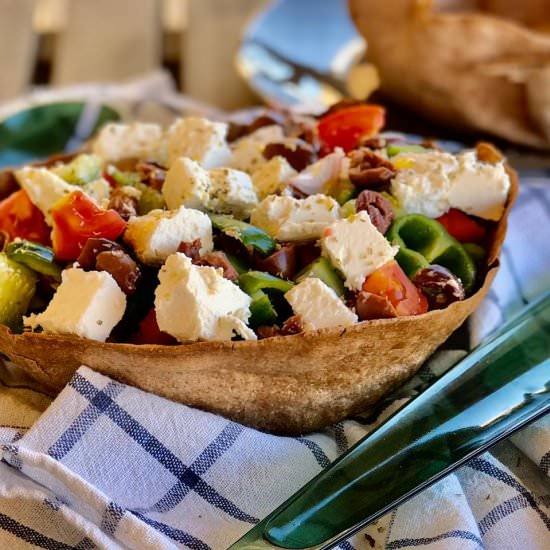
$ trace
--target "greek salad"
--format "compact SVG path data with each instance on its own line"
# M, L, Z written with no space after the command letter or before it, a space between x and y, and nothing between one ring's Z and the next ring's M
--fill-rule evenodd
M13 171L14 190L0 202L0 322L14 331L33 331L120 343L168 345L201 341L253 340L333 327L345 327L362 321L420 315L475 294L484 275L485 259L494 228L503 214L511 184L502 156L487 143L456 155L440 150L434 143L412 144L382 133L386 113L381 106L343 100L316 118L268 110L247 124L218 122L196 117L179 118L166 130L152 123L106 124L82 154L43 165L29 165Z

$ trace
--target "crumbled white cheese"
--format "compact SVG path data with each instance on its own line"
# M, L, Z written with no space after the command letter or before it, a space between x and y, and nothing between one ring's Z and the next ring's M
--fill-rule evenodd
M224 123L210 121L204 118L196 117L185 117L174 122L167 132L168 150L168 163L170 167L179 157L187 157L197 162L204 168L214 168L228 165L231 157L231 152L226 142L226 138L228 126Z
M317 194L303 199L298 199L288 196L276 196L272 195L265 198L252 212L250 222L254 225L264 230L272 236L281 241L294 241L316 239L320 236L324 228L339 218L339 204L332 198L321 194Z
M168 171L162 190L163 195L169 208L176 208L183 205L202 210L207 210L221 213L232 214L236 217L242 219L248 217L252 208L257 205L258 201L250 176L243 172L228 168L217 168L209 170L202 168L200 164L188 158L180 157L174 163Z
M93 152L107 162L116 162L123 159L132 158L162 162L164 160L162 152L163 145L163 133L161 127L156 124L135 122L131 124L109 123L102 128L92 146Z
M222 270L211 267L195 266L184 254L178 253L169 257L159 273L160 283L155 292L155 307L157 321L160 329L182 342L191 342L199 340L212 341L230 340L236 333L245 339L256 340L256 335L246 324L250 316L251 298L236 285L222 276Z
M61 199L73 192L82 189L81 187L69 184L61 178L46 168L42 167L25 167L15 172L15 176L19 184L27 193L31 202L43 213L48 224L52 225L51 211L52 207Z
M400 170L391 185L391 191L407 212L424 214L429 217L437 218L453 207L470 214L494 221L498 221L502 215L510 187L510 181L503 162L491 164L478 161L474 150L455 156L448 153L437 152L423 153L402 153L391 160Z
M358 321L357 315L350 310L337 295L334 291L318 278L306 278L286 293L285 297L292 307L294 313L299 316L305 329L310 330L338 326L350 326Z
M285 138L282 128L277 125L272 125L260 128L254 132L238 140L232 146L232 156L230 166L236 169L252 174L266 163L267 159L263 155L263 151L266 145L270 143L282 142Z
M103 178L100 178L82 186L83 191L91 198L101 207L105 208L108 204L111 194L112 188L108 181Z
M322 253L342 274L345 278L345 286L353 290L360 290L366 277L393 258L398 251L398 247L391 245L372 223L366 210L344 219L337 221L325 229L321 239Z
M207 170L201 167L199 163L186 157L180 157L173 162L167 173L162 189L162 193L168 208L175 209L182 205L198 209L204 209L209 199L209 193L211 182Z
M209 170L208 174L211 184L209 190L209 196L207 204L208 209L218 213L227 214L231 214L240 219L248 218L252 210L258 203L258 199L251 180L250 176L244 172L229 168L218 168Z
M458 156L459 166L455 173L450 176L451 183L448 197L450 206L461 210L468 214L497 222L502 216L510 188L510 179L505 169L503 162L492 164L477 161L475 152L467 152Z
M199 238L201 242L200 254L204 254L213 250L212 229L210 218L205 214L197 210L182 206L178 209L169 211L154 210L143 216L130 218L124 236L124 240L135 252L140 261L149 265L161 265L167 257L176 252L181 242L192 242Z
M282 193L289 179L297 175L297 173L283 156L275 156L257 170L253 172L252 179L254 186L259 198L262 199L269 195Z
M34 328L41 327L44 332L73 335L102 342L106 341L112 330L123 317L126 307L126 297L112 276L108 272L86 271L76 268L70 268L62 272L62 281L47 308L43 313L30 315L24 319L25 325Z
M449 194L450 186L449 175L457 170L458 161L452 154L440 152L431 152L427 153L401 153L391 160L397 167L401 167L391 184L391 192L399 201L406 212L422 214L434 218L439 217L449 209Z

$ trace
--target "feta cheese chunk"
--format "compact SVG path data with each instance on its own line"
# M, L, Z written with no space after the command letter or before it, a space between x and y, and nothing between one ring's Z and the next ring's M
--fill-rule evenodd
M285 138L282 128L277 125L272 125L260 128L254 132L236 141L232 147L232 156L230 166L236 169L252 174L262 166L267 163L267 159L263 155L263 150L267 144L283 141Z
M510 188L510 180L502 161L495 164L484 163L477 161L475 152L468 152L458 156L459 165L457 171L452 175L448 199L450 206L461 210L468 214L497 222L502 216Z
M132 247L140 261L149 265L161 265L167 257L176 252L181 242L191 242L197 239L201 240L200 255L206 254L213 249L212 228L210 218L200 211L182 206L178 209L169 211L159 210L154 210L143 216L130 218L124 236L124 241Z
M372 223L366 210L344 219L337 221L325 229L321 239L322 253L342 274L345 278L345 286L352 290L360 290L366 277L393 258L398 251L398 247L391 245Z
M92 146L93 152L107 162L115 162L128 158L133 158L163 162L162 154L163 144L163 133L161 127L156 124L135 122L131 124L113 123L106 124L99 133Z
M339 205L333 198L320 194L316 194L303 199L298 199L288 196L268 196L252 211L250 223L264 230L279 241L294 241L315 239L320 237L323 229L339 218Z
M171 335L180 342L191 342L199 340L210 341L219 341L230 340L235 333L248 340L256 340L256 335L246 324L250 316L250 308L251 298L236 285L222 276L222 270L211 267L193 265L190 259L180 252L169 257L159 273L160 283L155 292L155 306L157 322L161 330Z
M207 171L197 162L185 157L180 157L174 161L167 173L165 181L162 188L162 193L168 208L175 209L183 205L193 208L200 209L204 209L209 199L209 193L211 182Z
M174 122L168 131L168 163L170 167L179 157L187 157L197 162L206 169L224 166L228 165L231 155L230 150L226 142L226 137L228 126L224 123L210 121L204 118L196 117L185 117Z
M261 199L273 194L278 194L283 191L289 179L297 175L297 173L283 156L275 156L263 165L252 174L252 179L257 195Z
M74 191L82 190L81 187L69 184L61 178L46 168L42 167L25 167L15 172L15 176L19 184L27 193L31 202L44 214L47 224L52 226L51 209L58 201Z
M208 174L210 178L209 198L207 204L208 209L218 213L227 214L233 214L236 218L241 219L248 218L252 210L258 203L258 199L250 176L244 172L229 168L219 168L209 170Z
M442 152L430 152L426 153L402 153L391 159L397 167L403 167L392 181L391 186L391 192L398 200L406 212L422 214L432 218L437 218L449 210L449 193L451 185L449 179L449 175L457 170L458 164L456 157L451 154Z
M182 205L202 210L208 210L220 213L232 214L239 219L249 217L251 209L259 203L250 177L246 173L228 168L218 168L206 170L197 162L185 157L179 157L168 171L162 190L163 195L168 207L174 209Z
M82 188L86 194L96 202L99 206L103 208L107 208L111 194L112 188L108 181L103 178L100 178L96 180L84 185Z
M294 313L299 316L305 329L310 330L339 326L350 326L358 321L357 315L350 310L329 286L317 278L306 278L286 293L285 297L292 307Z
M28 317L24 318L25 325L34 329L40 327L46 332L58 334L66 334L103 342L107 339L113 329L123 317L126 307L126 296L110 274L106 272L86 271L76 268L70 268L62 272L62 281L46 310L39 314L33 314Z

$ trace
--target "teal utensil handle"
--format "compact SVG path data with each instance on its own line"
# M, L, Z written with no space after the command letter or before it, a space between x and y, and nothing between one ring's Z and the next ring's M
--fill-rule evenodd
M233 549L290 548L294 549L331 547L379 517L526 424L550 411L550 294L547 294L498 331L490 340L478 348L421 394L402 408L305 486L231 547Z

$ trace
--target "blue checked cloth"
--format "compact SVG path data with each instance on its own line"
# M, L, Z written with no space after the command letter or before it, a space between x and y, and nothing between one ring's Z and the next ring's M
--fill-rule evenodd
M224 549L415 393L465 354L464 350L440 351L421 372L378 410L306 437L289 438L267 435L204 412L198 411L116 382L83 367L29 431L17 427L0 429L0 548L93 549ZM340 546L344 549L401 548L515 550L519 549L548 550L550 544L550 417L545 418L451 475ZM472 346L499 325L504 318L550 287L550 184L546 181L525 181L513 214L502 260L502 268L487 300L469 322Z

